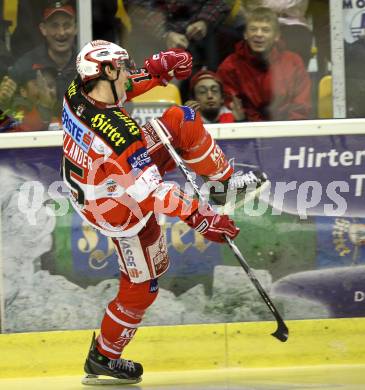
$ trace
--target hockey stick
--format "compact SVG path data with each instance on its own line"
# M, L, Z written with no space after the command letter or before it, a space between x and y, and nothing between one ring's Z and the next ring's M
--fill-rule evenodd
M277 330L271 334L284 343L288 338L289 330L281 316L271 300L251 269L249 265L232 239L226 236L225 238L229 246L242 267L272 313L277 321ZM168 137L169 133L163 124L157 119L153 119L149 122L159 137L162 143L169 153L187 180L192 186L199 199L204 201L205 198L199 189L190 172L183 162L181 158L175 150Z

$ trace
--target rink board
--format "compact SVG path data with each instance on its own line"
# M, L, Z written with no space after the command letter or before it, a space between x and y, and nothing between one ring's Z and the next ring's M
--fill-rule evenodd
M268 212L258 218L244 207L237 211L235 221L241 232L235 242L253 269L264 271L265 287L287 319L365 317L365 242L362 238L365 231L365 211L363 197L355 195L362 182L363 166L330 167L307 169L296 166L285 167L290 158L301 155L318 156L333 148L349 163L345 156L365 156L364 120L343 121L306 121L291 123L248 123L208 127L220 140L227 156L236 156L239 165L258 166L268 173L272 183L296 182L296 190L286 192L282 206L276 209L273 204L264 200ZM91 235L79 216L66 200L66 192L58 196L69 212L58 216L53 228L52 209L48 203L49 192L54 184L59 185L59 167L62 137L62 132L4 134L0 135L0 175L9 188L4 197L4 206L12 199L18 205L17 234L13 234L14 224L13 208L4 207L2 218L2 238L0 266L0 303L2 332L18 332L97 328L107 302L115 296L105 294L103 289L108 280L113 278L112 287L116 286L119 270L111 240L98 233ZM255 288L241 290L241 285L252 286L238 276L232 284L232 275L240 266L227 246L205 242L197 232L186 231L178 218L169 218L164 226L171 261L169 272L160 281L161 293L154 308L159 305L173 308L160 319L159 314L163 311L153 309L146 325L175 325L197 323L245 322L272 319L266 313L264 304L256 298ZM334 215L323 215L325 206L334 206L326 194L329 184L341 181L345 185L348 181L349 191L343 194L349 211L340 220ZM39 218L34 218L38 201L19 206L19 188L24 184L38 182L44 202L39 205ZM297 199L304 195L300 188L309 189L314 177L323 195L316 207L303 208L309 216L297 214L303 209ZM193 301L196 296L207 309L203 310ZM30 201L35 198L25 190L25 198ZM30 250L24 251L24 237L29 237L26 244ZM85 290L95 286L95 294ZM226 293L227 288L233 287L234 293ZM222 295L216 287L223 286ZM316 153L309 154L311 147Z
M317 365L356 365L365 364L365 319L351 319L288 321L290 333L288 342L283 343L269 335L276 329L276 322L260 322L223 324L147 327L142 327L138 332L134 341L126 350L125 357L143 362L146 372L161 371L250 368L283 367ZM65 331L0 335L0 377L4 378L81 375L84 362L91 338L92 330Z

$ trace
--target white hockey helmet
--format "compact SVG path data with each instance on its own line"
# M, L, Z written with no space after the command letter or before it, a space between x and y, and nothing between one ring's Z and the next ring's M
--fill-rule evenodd
M100 77L102 74L102 64L111 64L115 69L119 70L123 61L129 68L129 56L127 51L121 47L113 43L102 40L95 40L86 44L79 53L76 60L76 65L77 71L84 82Z

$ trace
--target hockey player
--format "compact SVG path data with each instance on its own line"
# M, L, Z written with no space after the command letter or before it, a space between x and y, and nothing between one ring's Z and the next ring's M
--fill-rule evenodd
M77 70L79 77L71 83L65 95L62 119L64 131L63 177L70 190L70 200L75 209L86 222L106 236L112 237L117 252L121 274L118 294L108 305L101 324L101 330L96 340L94 335L84 368L86 373L83 384L101 383L97 379L101 374L115 378L121 383L136 383L140 381L143 371L142 364L119 357L124 348L134 336L146 310L156 298L158 293L158 278L168 270L169 262L165 239L155 217L159 213L178 217L209 240L223 243L226 237L235 238L239 230L227 215L218 215L206 205L199 205L198 201L181 190L176 184L164 182L161 175L174 167L169 156L165 154L156 135L148 124L142 130L123 108L124 101L144 92L156 85L165 84L171 79L171 71L177 78L186 79L191 73L191 55L179 49L159 53L146 60L146 68L139 71L128 71L129 55L123 48L107 41L91 41L81 50L77 58ZM200 175L223 182L226 188L233 171L219 147L205 130L198 115L188 107L174 107L166 111L161 120L171 132L174 144L188 165ZM257 178L258 184L265 178Z

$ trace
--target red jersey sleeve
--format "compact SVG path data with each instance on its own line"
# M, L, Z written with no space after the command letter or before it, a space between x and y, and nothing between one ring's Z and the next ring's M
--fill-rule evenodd
M148 91L156 86L163 85L160 79L149 74L146 69L143 68L136 71L131 72L129 79L128 77L129 83L126 93L127 95L127 100L131 100L131 99Z
M161 119L172 135L174 147L178 150L182 158L189 166L194 171L199 175L208 177L212 180L218 180L222 181L228 179L234 171L225 156L222 150L208 131L204 127L200 114L189 107L185 106L174 106L165 111Z

